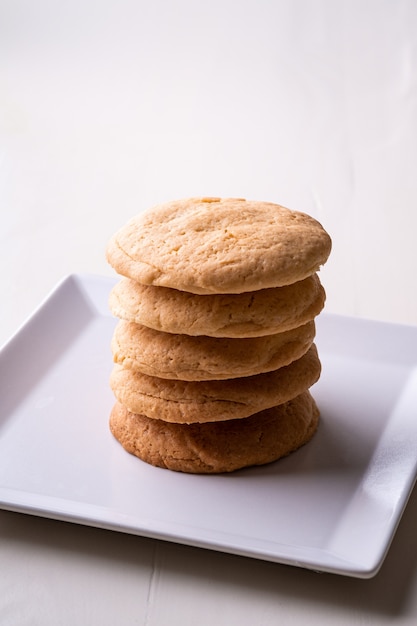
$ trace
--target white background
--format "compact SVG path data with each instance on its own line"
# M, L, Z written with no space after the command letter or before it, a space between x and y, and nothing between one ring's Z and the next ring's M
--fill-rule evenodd
M317 217L333 238L333 252L321 276L327 291L327 311L417 325L416 254L417 206L417 3L412 0L147 0L61 0L0 0L0 344L6 340L61 277L73 272L112 274L103 257L107 239L132 215L160 201L196 195L236 196L277 202ZM13 624L143 624L335 624L414 624L417 618L416 500L413 496L383 571L372 581L355 581L232 557L6 513L0 515L0 624Z

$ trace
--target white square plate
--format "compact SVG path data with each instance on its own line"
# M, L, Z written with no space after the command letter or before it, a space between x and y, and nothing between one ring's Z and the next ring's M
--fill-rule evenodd
M365 578L375 575L383 561L416 478L417 462L417 329L323 314L317 320L317 343L323 367L321 380L312 389L322 414L318 433L308 445L279 462L226 475L208 476L181 474L153 467L126 453L108 431L108 417L114 400L107 381L112 367L109 344L116 321L108 314L108 294L115 281L109 278L73 275L63 280L23 327L0 351L0 507L7 509L319 570Z

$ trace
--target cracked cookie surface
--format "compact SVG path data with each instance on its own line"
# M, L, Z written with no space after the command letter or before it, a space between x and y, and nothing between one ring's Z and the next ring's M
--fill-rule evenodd
M300 327L281 333L259 337L245 338L219 338L166 333L133 323L122 320L116 325L111 344L114 361L124 367L152 376L189 381L220 380L249 376L278 369L301 357L313 344L315 333L315 325L314 320Z
M156 287L152 285L143 285L127 278L118 282L112 290L109 299L110 311L118 318L137 323L163 332L174 333L181 333L194 336L203 335L218 337L253 337L283 332L307 323L320 313L325 304L325 292L316 273L305 279L284 287L265 289L239 294L228 294L198 295L165 287Z
M306 391L292 400L241 420L229 420L225 422L186 425L182 424L172 424L130 412L118 402L114 405L110 419L110 430L125 450L152 465L180 472L195 473L215 473L230 472L249 466L269 463L289 454L310 440L317 429L319 418L319 412L310 392Z
M117 400L133 413L140 413L154 419L177 423L193 423L243 418L260 411L290 400L315 384L320 377L321 365L314 343L305 355L290 364L275 371L249 377L218 381L182 381L151 377L116 365L111 372L110 385Z
M107 260L118 273L142 284L168 287L197 294L231 294L287 285L301 280L313 274L326 262L331 250L331 239L318 221L306 214L291 210L274 203L231 198L191 198L161 204L134 217L112 237L107 247Z

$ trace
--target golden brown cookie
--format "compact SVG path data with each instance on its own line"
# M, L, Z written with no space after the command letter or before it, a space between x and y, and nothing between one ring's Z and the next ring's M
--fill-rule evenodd
M312 275L327 261L331 248L330 237L319 223L310 216L267 202L247 201L243 199L192 198L165 203L140 214L132 219L112 237L107 248L107 260L118 273L146 285L164 286L197 294L239 293L291 284Z
M298 328L272 335L248 338L222 338L173 334L154 330L144 326L122 320L117 324L111 343L114 361L124 367L152 376L189 381L196 380L219 380L249 376L275 370L290 363L305 354L314 341L315 331L314 320Z
M196 295L174 289L140 284L130 279L125 278L118 282L111 292L109 300L110 310L116 317L164 332L193 335L204 335L216 337L254 337L283 332L307 323L320 313L325 304L325 293L316 273L305 279L287 286L237 294Z
M216 473L229 472L249 466L269 463L289 454L310 440L316 431L319 419L319 411L310 393L307 391L286 403L266 410L241 420L231 420L223 422L200 424L172 424L130 412L118 403L113 408L110 419L110 428L113 435L127 451L152 465L181 472L194 473Z
M133 413L140 413L154 419L178 423L199 423L244 418L252 414L290 400L312 386L319 378L322 367L314 344L305 355L289 365L272 372L249 377L218 381L210 381L190 382L157 378L129 370L116 365L111 373L110 385L117 400Z

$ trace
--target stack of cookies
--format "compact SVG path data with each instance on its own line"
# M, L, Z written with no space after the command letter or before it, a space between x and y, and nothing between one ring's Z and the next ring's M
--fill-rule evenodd
M295 450L310 440L318 426L319 412L309 389L320 377L321 367L315 344L315 318L324 307L325 294L316 272L330 254L332 240L320 224L310 216L271 203L247 201L242 199L193 198L162 204L138 215L113 236L107 248L107 260L122 277L110 294L110 309L119 320L111 343L115 365L109 382L117 400L110 417L110 430L126 450L152 465L190 473L219 473L271 462Z

